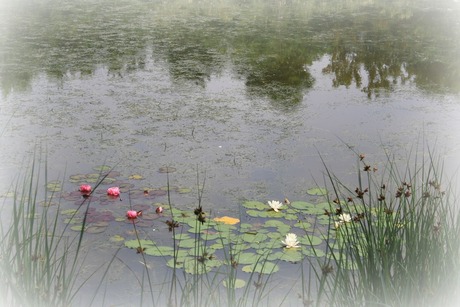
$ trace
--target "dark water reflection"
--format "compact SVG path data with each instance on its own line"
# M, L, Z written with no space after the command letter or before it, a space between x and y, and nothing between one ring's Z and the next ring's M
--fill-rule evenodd
M116 169L125 175L140 174L146 178L140 185L165 186L165 176L158 173L159 166L172 165L178 170L170 176L174 185L192 187L196 184L196 168L206 172L206 208L235 215L239 214L238 204L245 198L261 200L289 198L304 200L306 188L316 184L312 177L321 183L323 167L318 156L319 151L331 168L346 178L354 169L354 157L340 139L362 151L379 166L384 158L382 147L403 156L415 146L421 135L447 159L446 165L454 171L460 165L460 123L460 4L456 1L294 1L255 0L199 1L68 1L38 0L7 1L0 1L0 158L0 194L4 193L22 165L24 158L36 150L35 144L43 144L47 149L51 177L90 172L94 165L118 163ZM185 206L194 206L197 197L192 195L173 200ZM72 190L76 187L68 184L65 189Z
M222 173L244 172L255 167L288 170L295 173L301 163L308 170L305 158L321 152L331 154L339 142L337 136L367 150L382 142L390 147L403 148L424 129L432 140L439 138L450 154L458 147L458 140L454 134L460 87L460 4L456 1L219 1L2 1L0 13L0 80L4 149L3 156L10 157L31 149L26 144L46 140L52 155L69 158L55 160L58 165L86 161L90 164L110 156L115 161L124 160L126 165L156 169L158 164L172 163L216 165L224 161L228 169Z
M100 64L107 67L110 73L121 74L144 69L148 58L165 60L172 79L186 79L204 87L211 75L220 71L231 62L235 76L245 79L248 92L288 104L300 103L303 93L315 83L306 67L324 54L330 54L333 60L323 70L334 75L334 86L355 85L371 96L382 91L390 91L395 83L414 79L417 87L458 92L460 64L457 56L460 50L459 44L458 5L455 1L403 1L393 2L383 1L357 2L329 1L328 5L317 5L316 1L289 2L275 1L259 2L225 1L220 3L171 1L166 3L155 1L78 2L23 1L22 5L2 3L2 56L1 77L3 94L27 88L37 74L44 72L50 77L60 80L67 74L92 75Z

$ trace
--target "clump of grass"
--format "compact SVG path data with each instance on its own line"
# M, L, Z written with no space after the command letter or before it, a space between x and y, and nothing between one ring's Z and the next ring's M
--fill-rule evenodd
M45 162L44 173L34 157L33 162L27 174L15 184L13 184L9 194L13 195L12 199L5 200L1 211L0 222L0 305L5 306L70 306L78 291L92 275L82 282L78 273L85 259L85 255L82 251L82 245L85 226L86 214L80 231L75 235L67 235L66 230L68 225L63 229L59 227L58 219L60 210L59 196L53 192L49 192L44 185L47 180L47 167ZM90 203L89 198L84 198L77 211L82 210L87 214ZM105 178L101 175L100 183Z
M372 167L367 161L364 155L357 155L357 186L349 187L326 168L328 182L334 193L334 199L330 199L331 208L328 213L334 226L329 229L327 250L329 255L321 267L315 266L315 272L319 282L318 305L325 301L331 306L453 306L459 288L460 258L460 217L454 193L455 186L447 184L443 181L442 163L430 151L426 157L417 157L400 169L396 160L388 154L386 163L382 170Z

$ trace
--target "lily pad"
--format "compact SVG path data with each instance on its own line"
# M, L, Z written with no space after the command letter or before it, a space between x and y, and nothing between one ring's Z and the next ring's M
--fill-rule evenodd
M141 180L145 178L141 175L139 174L138 174L133 174L131 175L127 178L134 180Z
M268 205L258 201L247 201L242 204L242 206L248 209L264 210L268 208Z
M258 233L254 234L250 233L246 233L242 235L241 234L241 239L246 242L251 243L259 243L264 241L267 239L267 235L266 235L262 233Z
M289 248L291 249L284 248L279 259L283 261L292 262L300 262L302 259L302 254L299 248Z
M160 173L171 173L176 171L176 168L167 166L163 166L165 167L160 167L159 170Z
M174 248L170 246L150 246L145 249L144 253L153 256L174 256Z
M51 181L47 183L46 187L48 191L53 192L57 192L61 191L62 187L62 185L60 181Z
M280 269L278 265L268 261L262 261L264 262L259 262L255 264L251 265L247 265L242 268L242 272L252 273L271 274L276 272Z
M245 281L241 279L235 279L233 280L223 280L223 284L226 288L230 288L235 289L242 288L246 285L246 281Z
M307 256L312 257L323 257L326 255L324 251L322 249L318 248L302 248L302 253Z
M309 246L313 246L321 244L323 241L320 237L306 234L308 235L301 236L298 238L300 243L303 245Z
M318 188L311 188L307 190L307 192L309 195L322 196L327 195L327 190L325 188L321 188L317 187Z
M247 209L246 214L252 217L266 217L268 216L266 212L257 210L254 210L250 209L252 210L248 210Z
M308 202L300 201L295 201L291 202L291 207L292 207L299 210L303 210L308 209L315 206L314 205L314 204Z
M125 246L129 248L133 248L135 249L141 246L144 248L146 248L154 246L156 244L151 240L145 240L143 239L139 240L135 239L133 240L125 241Z
M119 235L115 235L109 238L111 239L108 239L112 242L120 242L124 241L124 237L123 237Z
M74 231L80 232L84 230L85 230L85 229L84 225L76 225L69 228Z
M189 188L180 188L176 190L178 191L177 192L180 194L186 194L191 192L193 190Z
M106 165L99 165L101 166L97 166L93 167L93 170L103 172L110 171L112 168L110 166Z
M240 253L234 257L236 261L240 264L253 264L259 261L260 261L261 256L259 254L252 252L242 252Z
M65 209L67 210L62 210L61 213L63 215L74 215L79 211L76 209Z
M82 174L77 174L69 176L69 181L73 183L79 183L86 180L86 175Z
M310 231L313 230L312 224L306 221L299 221L293 226L296 227L301 228L301 229Z
M189 239L181 240L178 244L179 247L184 248L192 248L198 245L197 239L193 238L191 238Z
M111 184L112 184L118 179L110 177L105 177L102 181L101 183L106 185Z
M105 231L106 231L107 227L91 226L90 226L84 230L88 233L95 234L101 233Z
M200 260L196 257L190 257L185 259L184 264L184 269L186 273L193 274L204 274L210 272L213 268L218 267L222 265L221 261L216 259L199 261Z

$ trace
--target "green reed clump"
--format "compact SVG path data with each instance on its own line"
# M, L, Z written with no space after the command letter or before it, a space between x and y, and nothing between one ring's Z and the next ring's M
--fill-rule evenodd
M415 157L415 163L403 166L402 171L395 160L387 154L387 162L381 171L369 165L363 155L358 155L357 186L351 187L346 185L326 168L328 181L334 192L335 199L331 199L331 209L327 213L336 227L329 228L328 257L319 270L316 266L315 272L319 282L318 306L326 301L329 306L454 306L455 294L459 291L460 255L460 216L457 212L459 207L454 196L454 186L443 182L442 165L430 152L426 158Z
M46 165L45 171L41 172L40 166L33 162L29 172L11 188L12 199L6 198L1 211L0 222L0 306L70 306L77 292L88 279L83 280L81 285L78 281L78 273L85 258L82 247L86 216L83 220L81 231L72 236L66 233L67 226L60 228L58 221L60 207L58 195L48 191L44 184L47 180ZM87 213L90 203L88 199L84 199L78 209Z

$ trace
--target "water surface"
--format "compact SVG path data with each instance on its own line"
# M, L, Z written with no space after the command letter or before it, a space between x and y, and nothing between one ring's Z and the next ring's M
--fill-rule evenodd
M453 173L460 163L460 59L460 4L456 1L237 1L1 1L0 8L0 156L0 192L5 193L20 171L27 168L30 155L40 146L46 150L50 178L66 180L66 190L76 189L67 179L70 174L89 173L95 165L108 164L126 176L140 173L145 179L138 186L165 186L166 177L157 171L166 164L178 170L169 175L173 185L195 187L197 173L206 178L205 205L216 213L239 214L241 200L305 199L306 189L322 181L323 171L320 154L331 169L347 181L355 166L355 157L348 147L364 153L378 167L385 160L384 149L390 150L403 162L409 152L419 152L425 142L445 159L448 171ZM195 194L176 198L186 207L196 204Z

